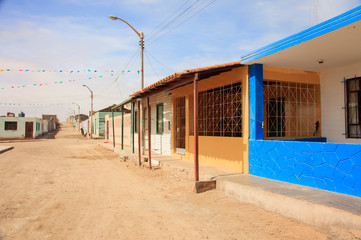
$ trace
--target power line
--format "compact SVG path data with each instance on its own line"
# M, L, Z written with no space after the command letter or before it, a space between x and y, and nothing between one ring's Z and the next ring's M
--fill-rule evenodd
M156 58L147 50L145 48L145 52L150 56L157 62L172 73L176 72L162 63Z
M179 11L189 2L192 0L187 0L186 2L181 5L178 9L171 14L156 27L155 28L154 30L149 33L149 37L151 38L153 34L157 29L158 28L160 27L168 20Z
M155 76L156 74L158 78L161 79L159 76L159 75L155 70L153 67L153 66L150 61L149 56L149 55L146 51L147 54L146 55L149 65L155 74Z
M209 6L215 2L217 0L214 0L212 1L203 7L192 15L179 24L177 25L173 28L167 32L155 39L149 42L148 45L152 44L153 43L162 37L163 37L171 32L189 20L200 12L202 11Z
M111 83L101 91L100 92L99 94L94 95L94 97L97 96L97 97L103 95L106 91L112 87L115 82L116 84L119 78L121 76L119 75L115 77L114 81L111 81ZM131 57L129 59L128 57L127 63L125 65L124 69L128 69L128 67L133 61L137 53L138 49L136 49L134 50L132 55L128 55ZM128 72L124 73L127 75Z
M160 29L154 34L149 37L148 40L148 41L155 37L156 36L168 27L173 23L174 23L179 19L196 4L200 1L198 0L195 1L195 2L188 7L175 17L169 22Z

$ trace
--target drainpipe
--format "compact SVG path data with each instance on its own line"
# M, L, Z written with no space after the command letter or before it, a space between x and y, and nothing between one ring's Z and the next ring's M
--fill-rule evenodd
M148 162L149 160L149 168L152 169L151 160L151 119L150 119L151 117L150 110L149 97L147 97L147 110L148 118L147 117L148 124L148 146L149 158Z
M125 149L124 148L124 139L123 141L124 133L124 106L122 106L122 112L121 127L121 150Z
M194 115L194 124L193 122L194 128L194 158L195 176L195 180L196 182L199 181L199 168L198 149L198 85L199 73L195 73L197 74L194 77L193 86L194 84Z
M114 110L112 110L112 127L113 141L113 148L115 148L115 136L114 121Z
M141 128L140 119L140 110L141 112L140 103L140 99L137 100L138 108L138 114L137 112L138 118L138 124L137 122L138 126L138 150L139 162L139 166L141 166L141 131L140 126Z

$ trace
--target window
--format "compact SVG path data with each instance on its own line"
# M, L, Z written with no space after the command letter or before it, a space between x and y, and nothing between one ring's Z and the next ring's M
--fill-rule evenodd
M320 117L320 89L319 84L303 83L279 81L263 81L264 111L264 134L266 139L283 138L300 138L319 137L320 135L319 123Z
M163 103L161 103L156 105L156 133L159 134L163 134L164 129L163 124Z
M13 121L8 121L10 122L5 122L5 130L8 131L12 130L15 131L17 130L17 122Z
M240 82L200 92L198 96L198 132L199 136L213 136L236 137L242 137L242 86L241 82ZM191 113L190 134L194 135L193 120L193 99L190 102Z
M136 110L135 109L133 118L134 120L134 132L137 133L138 133L138 111Z
M349 138L361 138L361 115L360 117L361 111L361 86L360 88L361 81L361 77L354 78L346 80L346 89L347 93L346 98L347 102L346 107L346 119L347 117L346 126L346 136Z

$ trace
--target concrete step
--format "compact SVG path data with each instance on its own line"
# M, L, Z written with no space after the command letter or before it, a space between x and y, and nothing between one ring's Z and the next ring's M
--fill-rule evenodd
M0 146L0 154L10 150L14 148L13 146Z
M351 196L322 190L318 189L289 183L242 174L243 175L217 177L216 189L225 195L236 199L240 201L255 205L269 211L278 213L282 215L305 223L324 228L329 228L333 226L339 226L354 229L361 229L361 198Z

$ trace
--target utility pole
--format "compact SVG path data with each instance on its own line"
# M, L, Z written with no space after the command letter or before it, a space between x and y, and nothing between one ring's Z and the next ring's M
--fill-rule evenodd
M90 91L91 95L91 110L90 125L90 131L88 128L88 130L90 134L90 138L92 138L93 124L93 92L88 86L84 84L83 87L89 88L87 89Z
M143 32L139 32L131 25L126 21L118 17L114 16L109 16L110 19L115 21L118 20L122 21L128 25L139 37L140 39L140 49L141 67L140 65L141 69L141 84L140 82L141 89L140 89L141 91L144 87L144 56L143 58L144 52L144 34Z
M78 106L78 111L77 126L77 131L80 131L80 105L74 102L72 103Z
M317 25L318 23L318 0L314 0L314 25Z
M126 21L118 17L114 16L109 16L110 19L114 21L119 20L125 23L137 34L140 39L140 69L140 74L141 78L140 85L141 88L140 89L141 91L144 87L144 34L143 32L139 32L130 24ZM140 128L140 124L139 126L138 131L138 135L139 137L142 133L142 139L141 143L142 147L138 147L142 149L142 153L144 154L144 150L145 140L144 135L145 133L144 128L144 124L142 130ZM142 116L140 110L140 103L138 100L138 117L139 117L138 121L140 121L140 116ZM139 140L140 142L140 137ZM140 152L139 155L141 154Z

